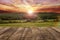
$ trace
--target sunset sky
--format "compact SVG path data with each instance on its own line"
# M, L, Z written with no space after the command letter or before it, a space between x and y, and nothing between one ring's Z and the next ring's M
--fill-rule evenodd
M44 10L47 8L51 8L50 10L56 10L54 8L56 7L56 9L58 9L60 12L60 0L0 0L0 10L11 11L16 11L21 12L21 11L25 12L29 10L30 8L30 10L34 10L34 11L38 9L39 9L39 10L44 8ZM50 7L54 7L52 8Z

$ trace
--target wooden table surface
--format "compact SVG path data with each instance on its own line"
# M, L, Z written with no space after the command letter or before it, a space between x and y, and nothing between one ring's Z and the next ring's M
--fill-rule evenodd
M60 40L60 28L58 27L32 27L28 28L22 27L0 27L0 40Z

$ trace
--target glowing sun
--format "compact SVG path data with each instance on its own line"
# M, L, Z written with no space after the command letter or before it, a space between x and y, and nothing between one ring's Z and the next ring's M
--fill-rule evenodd
M29 10L27 13L30 15L32 15L34 11L33 10Z

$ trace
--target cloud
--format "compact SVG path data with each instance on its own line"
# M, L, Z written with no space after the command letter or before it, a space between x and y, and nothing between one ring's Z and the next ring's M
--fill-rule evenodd
M32 5L39 4L43 5L54 4L55 5L56 4L60 4L60 0L0 0L0 3L11 4L15 4L13 3L20 4L25 4L27 1L27 3Z
M60 0L0 0L0 10L11 11L20 12L24 11L22 12L26 11L26 10L27 6L31 6L33 8L41 9L46 8L50 8L52 6L59 6L60 4ZM26 7L26 8L24 7L25 5ZM58 8L57 7L57 9L58 9ZM53 10L53 9L52 8L52 10Z
M44 8L41 9L37 9L37 12L55 12L60 13L60 6L52 6Z

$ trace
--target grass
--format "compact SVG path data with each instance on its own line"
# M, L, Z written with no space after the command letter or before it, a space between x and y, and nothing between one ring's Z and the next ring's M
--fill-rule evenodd
M34 22L36 23L30 22L26 22L28 23L10 23L0 24L1 28L3 26L4 27L8 27L6 26L11 27L50 27L55 26L55 23L53 22L40 22L42 23Z

